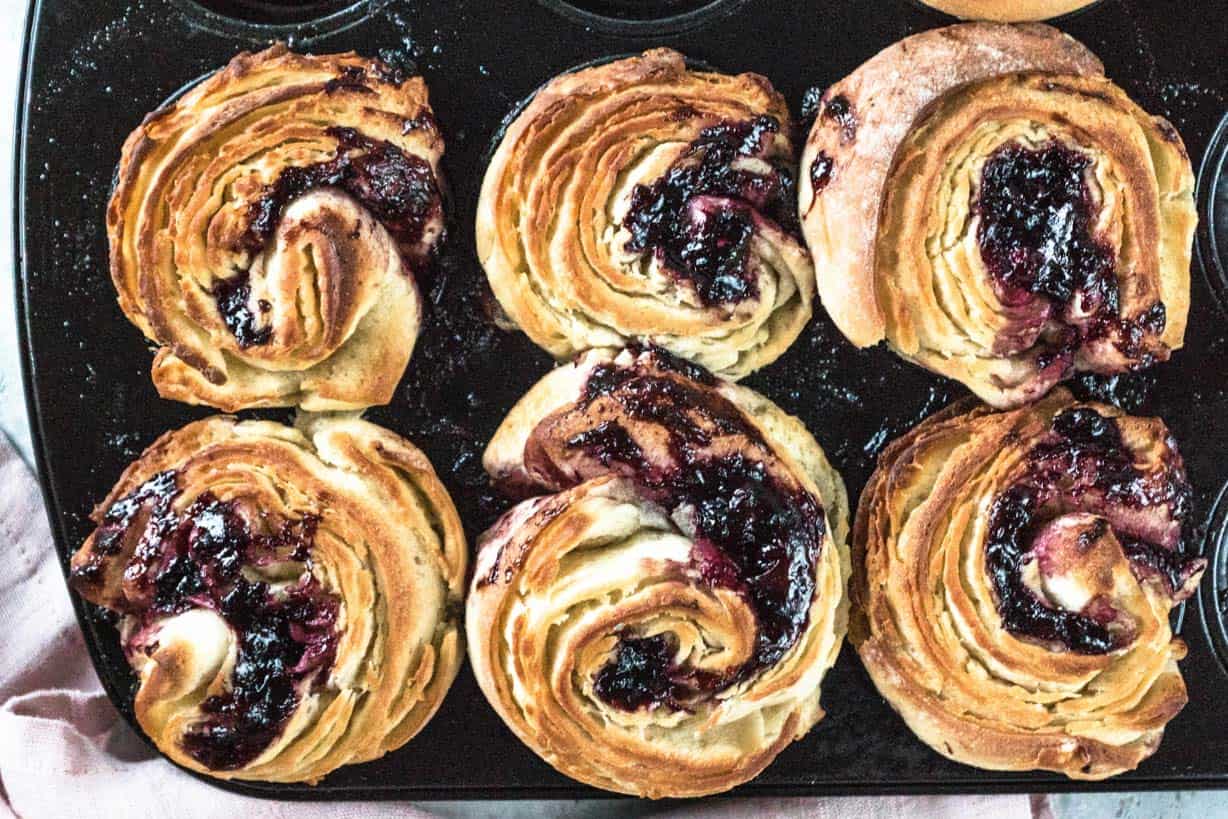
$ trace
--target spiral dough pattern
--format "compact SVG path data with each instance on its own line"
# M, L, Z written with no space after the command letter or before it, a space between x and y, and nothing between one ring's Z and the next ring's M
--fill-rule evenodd
M819 685L839 650L846 628L847 502L842 482L802 425L756 393L723 381L660 350L594 351L544 377L517 405L493 438L484 461L497 483L514 492L538 494L516 506L483 536L467 608L471 660L486 697L521 740L566 775L604 789L652 797L691 796L723 791L753 777L820 719Z
M547 83L509 125L487 170L478 206L476 236L478 253L495 295L507 316L537 344L561 360L590 348L619 348L630 342L651 343L734 380L776 359L793 342L812 313L814 271L801 240L796 212L796 157L787 105L764 77L751 74L732 76L689 70L682 54L662 49L563 75Z
M119 614L122 647L139 680L133 709L142 728L162 752L179 764L215 777L284 782L314 782L339 766L372 760L410 740L433 715L454 678L463 656L459 619L467 554L461 524L450 499L423 454L401 438L362 420L315 418L299 429L217 415L166 434L132 464L92 516L97 528L72 559L71 584L85 599Z
M860 501L855 529L854 615L849 634L875 684L921 739L946 756L979 767L998 770L1048 769L1078 779L1101 779L1134 768L1156 750L1165 726L1188 701L1178 665L1186 646L1170 632L1169 615L1174 606L1194 592L1206 561L1184 554L1182 543L1191 526L1190 489L1175 443L1160 420L1130 417L1107 405L1078 403L1061 387L1041 401L1023 409L997 413L984 406L957 405L929 419L887 448Z
M421 78L406 78L381 63L352 55L300 56L278 46L257 54L241 54L173 104L150 115L127 139L107 216L113 278L124 314L159 348L151 373L162 396L232 411L247 407L296 405L313 411L358 408L388 402L410 358L420 325L421 305L415 276L423 271L444 228L437 168L444 147Z
M820 296L836 324L859 347L886 341L900 356L961 382L989 404L1006 409L1038 398L1060 381L1082 371L1108 374L1140 369L1167 359L1183 342L1189 304L1191 250L1196 220L1193 173L1182 141L1168 121L1149 115L1104 76L1100 62L1084 46L1048 26L973 23L920 33L886 49L826 91L802 158L800 199L805 235L815 260Z

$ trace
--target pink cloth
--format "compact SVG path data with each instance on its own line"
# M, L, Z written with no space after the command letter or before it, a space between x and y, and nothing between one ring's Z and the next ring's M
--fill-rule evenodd
M153 754L122 720L102 690L88 658L55 556L40 494L29 470L0 434L0 592L0 817L123 816L127 818L286 817L426 817L431 814L415 806L393 803L285 803L237 796L195 779ZM797 799L726 799L682 804L658 815L720 818L805 816L820 819L871 817L985 816L1002 819L1048 815L1043 798L1030 803L1027 796L969 797ZM472 812L487 816L564 816L575 803L471 803ZM609 802L609 815L617 815L634 803ZM460 805L438 805L453 816L463 811Z

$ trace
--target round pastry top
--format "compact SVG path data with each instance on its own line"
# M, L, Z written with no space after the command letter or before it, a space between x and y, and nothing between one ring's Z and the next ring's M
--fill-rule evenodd
M352 418L305 418L298 430L270 422L214 416L166 434L134 462L93 515L97 527L71 560L71 584L85 599L118 614L122 649L140 681L133 706L141 726L163 752L179 763L213 776L278 781L313 781L340 765L372 759L409 739L437 708L460 663L458 610L466 562L464 538L454 507L424 456L402 439L372 424ZM420 696L404 698L406 686Z
M1099 61L1080 44L1049 26L966 23L916 34L885 49L825 92L803 155L800 192L802 218L824 304L840 330L858 347L885 341L901 356L962 382L991 405L1006 408L1037 399L1058 382L1079 372L1120 373L1163 361L1183 343L1189 306L1189 263L1195 224L1192 169L1182 141L1168 121L1149 115L1103 75Z
M1159 419L1131 417L1105 404L1076 402L1062 387L1037 402L1005 413L964 401L928 419L887 447L859 502L855 535L854 619L849 633L877 687L925 742L956 760L988 769L1057 771L1073 778L1100 779L1134 768L1155 751L1165 726L1188 701L1177 663L1186 649L1170 628L1169 612L1195 591L1207 560L1186 550L1194 525L1190 488L1176 444Z
M470 655L483 691L511 728L545 759L572 777L610 790L652 796L700 795L725 790L752 776L820 718L819 687L841 644L846 624L847 502L842 483L811 436L799 423L760 396L654 347L594 351L549 373L518 403L492 439L483 462L496 484L517 495L529 495L482 536L467 609Z
M503 134L484 178L476 225L478 253L499 302L518 327L559 359L591 348L650 342L722 374L738 377L776 357L795 337L810 314L814 272L802 245L796 209L795 158L791 121L785 102L764 78L755 74L726 75L689 68L683 54L659 48L638 56L580 69L549 81L517 114Z
M967 20L980 20L1000 22L1032 22L1048 20L1091 6L1100 0L919 0L924 4L956 17Z
M423 81L354 54L300 56L279 45L258 53L241 54L171 104L151 114L126 140L107 216L112 276L124 314L161 348L152 375L163 396L233 410L254 406L302 405L310 409L343 409L386 402L412 351L421 312L416 277L424 271L444 230L438 164L444 148Z

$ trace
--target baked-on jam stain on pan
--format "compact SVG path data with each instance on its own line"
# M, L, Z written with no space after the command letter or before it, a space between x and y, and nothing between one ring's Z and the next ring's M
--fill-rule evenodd
M353 49L424 74L446 144L442 173L450 185L448 237L424 294L427 312L413 359L391 405L370 410L365 417L411 439L427 453L456 501L472 544L510 503L490 490L479 460L486 442L512 405L552 364L525 336L494 329L483 308L485 280L473 250L473 214L492 142L513 106L558 73L595 60L666 44L726 72L756 71L770 78L799 118L806 89L828 87L877 51L909 33L951 22L906 0L883 0L870 15L859 0L834 0L821 8L786 0L749 1L686 32L611 33L571 22L537 0L392 0L324 35L304 28L294 42L318 54ZM160 434L212 411L158 399L148 375L153 353L119 310L108 274L104 210L122 141L142 117L188 81L223 66L236 52L277 37L250 25L218 35L180 0L43 0L30 22L18 139L20 159L16 181L19 321L38 464L59 550L64 561L92 529L87 516L133 458ZM1228 322L1197 262L1185 349L1145 373L1076 379L1074 389L1137 414L1162 416L1180 445L1193 491L1194 551L1202 543L1213 568L1180 631L1191 648L1182 666L1191 702L1170 725L1158 753L1136 771L1102 783L1075 783L1048 774L987 772L949 762L922 745L880 698L851 651L845 651L822 686L826 718L740 793L748 795L890 792L1091 790L1228 785L1228 677L1212 645L1228 651L1220 615L1225 574L1222 526L1205 526L1228 469ZM961 387L902 362L885 349L854 350L816 307L816 316L787 354L744 382L802 419L840 470L855 501L883 445L966 392ZM315 787L232 782L219 787L284 799L393 799L602 796L556 773L511 735L464 668L436 717L412 743L376 762L339 770ZM1103 59L1109 75L1146 109L1172 119L1198 167L1228 103L1221 44L1205 32L1228 12L1210 1L1176 17L1156 3L1104 2L1061 25ZM109 619L74 598L92 655L107 690L129 719L132 677ZM288 411L255 411L243 415L290 421Z

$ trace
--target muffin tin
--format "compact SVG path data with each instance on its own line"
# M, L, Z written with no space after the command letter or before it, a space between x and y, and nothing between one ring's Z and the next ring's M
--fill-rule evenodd
M800 112L810 89L835 81L890 42L951 20L908 1L799 3L788 0L502 0L332 0L293 4L280 0L40 0L30 16L19 126L16 186L19 318L36 459L63 563L91 529L87 515L130 461L160 433L211 412L158 399L148 375L152 352L120 313L108 274L104 210L121 143L133 126L177 89L223 64L236 52L279 38L320 53L355 49L424 74L448 145L443 167L451 187L449 238L436 270L423 285L429 307L423 335L392 405L369 410L367 417L411 439L428 453L457 502L471 541L509 504L490 491L479 461L484 444L511 405L552 363L522 335L498 330L488 321L486 284L473 250L473 213L491 142L512 107L550 77L575 65L666 44L721 70L763 72ZM1163 415L1183 448L1200 518L1191 543L1213 558L1193 615L1179 620L1191 652L1183 665L1191 702L1170 726L1160 750L1138 770L1104 783L1077 783L1043 773L995 773L957 765L924 747L882 700L848 647L823 684L824 721L738 794L769 794L1136 789L1228 785L1228 599L1228 502L1220 495L1228 476L1228 321L1216 302L1228 289L1227 125L1215 131L1228 105L1228 71L1220 38L1208 35L1228 25L1228 3L1204 2L1180 15L1147 0L1108 0L1059 24L1103 58L1109 75L1146 109L1172 119L1198 167L1213 140L1200 185L1202 218L1186 347L1169 362L1142 373L1075 381L1076 393L1115 402L1130 412ZM857 496L884 444L966 391L901 361L884 348L856 351L820 311L784 358L745 381L806 422ZM341 769L316 786L225 783L218 787L281 798L370 799L596 796L540 761L505 728L464 669L435 719L409 745L374 763ZM133 680L108 617L73 598L103 686L129 721ZM247 414L286 420L285 410Z

